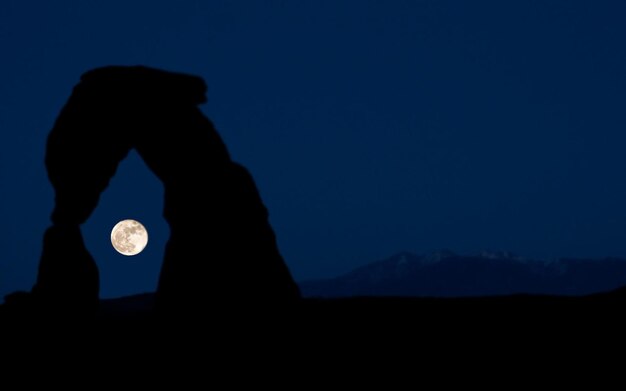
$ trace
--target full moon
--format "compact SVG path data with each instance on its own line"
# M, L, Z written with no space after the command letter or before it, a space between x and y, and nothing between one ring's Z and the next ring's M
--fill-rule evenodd
M148 233L144 226L138 221L130 219L126 219L117 223L112 230L111 235L111 242L116 251L125 256L133 256L141 253L146 246L148 241Z

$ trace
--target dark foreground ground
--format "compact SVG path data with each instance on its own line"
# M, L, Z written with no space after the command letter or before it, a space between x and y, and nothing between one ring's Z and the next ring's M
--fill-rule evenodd
M389 328L427 328L440 326L465 328L478 327L493 327L497 325L518 325L522 323L529 326L564 323L570 327L604 321L626 321L626 287L614 291L585 296L562 296L524 295L454 298L361 297L347 298L307 298L288 306L256 305L245 308L213 305L209 303L203 308L195 308L190 312L166 315L155 312L153 308L153 294L149 293L113 299L102 299L98 313L88 317L52 313L34 316L40 319L50 319L59 321L70 318L86 322L118 324L149 323L160 324L193 324L244 326L241 322L248 322L246 326L291 324L316 329L337 328L354 326L360 329ZM0 305L0 319L4 325L33 317L27 314L17 314Z
M611 292L582 297L527 296L523 295L476 298L441 299L429 298L389 298L305 299L291 307L256 307L245 311L240 308L214 308L209 305L192 313L162 316L152 310L152 295L147 294L102 301L98 314L87 318L60 314L30 317L13 315L0 306L0 329L5 357L23 356L28 360L39 356L55 362L69 351L73 360L90 363L92 359L120 361L132 369L137 362L195 365L209 361L231 368L268 366L280 372L286 365L311 371L310 377L327 373L331 366L344 369L359 363L376 367L383 364L389 366L402 365L423 375L423 363L440 368L473 366L482 367L484 361L503 366L521 376L538 369L546 370L565 360L589 364L597 358L620 352L626 340L626 289ZM202 364L199 373L216 368ZM369 370L358 375L362 382L369 374ZM526 366L512 366L511 359ZM491 378L490 371L480 374Z

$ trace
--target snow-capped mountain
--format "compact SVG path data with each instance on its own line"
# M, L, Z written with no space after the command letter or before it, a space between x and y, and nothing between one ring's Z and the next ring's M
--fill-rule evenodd
M304 281L299 284L304 297L396 296L421 297L457 297L519 294L582 295L612 290L626 285L626 260L610 258L602 259L563 259L551 261L542 261L526 259L507 252L485 252L472 256L461 256L448 251L441 251L420 256L406 252L400 253L389 258L360 267L344 275L330 279Z

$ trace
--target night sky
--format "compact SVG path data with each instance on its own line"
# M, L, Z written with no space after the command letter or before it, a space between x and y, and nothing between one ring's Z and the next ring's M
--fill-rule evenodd
M235 160L245 165L253 174L269 211L282 253L296 280L332 276L403 250L424 253L443 248L467 255L484 249L510 251L529 258L626 256L626 3L622 1L536 1L348 0L272 1L53 1L1 0L0 17L0 296L17 289L29 290L35 280L43 232L48 226L54 195L43 164L46 138L58 113L83 71L105 65L145 65L201 75L210 87L203 111L213 120ZM91 218L83 227L86 244L100 267L103 298L154 290L169 229L161 216L163 187L134 152L122 164ZM121 218L139 219L149 230L151 240L143 254L131 258L119 255L110 247L110 229ZM112 137L125 137L116 129L110 129Z

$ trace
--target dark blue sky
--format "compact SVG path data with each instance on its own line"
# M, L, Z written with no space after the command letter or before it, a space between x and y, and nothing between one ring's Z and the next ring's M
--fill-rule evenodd
M16 289L29 289L35 279L43 232L48 225L54 197L43 164L46 135L82 72L105 64L140 64L202 75L209 85L209 102L202 110L212 118L234 157L252 171L270 213L283 255L297 280L334 275L405 249L419 253L445 248L465 254L487 249L511 251L530 258L626 256L626 4L622 1L428 1L406 0L384 1L111 1L103 2L2 0L0 12L0 296ZM101 270L103 297L154 290L168 229L161 216L162 186L133 152L123 164L84 230L85 239ZM137 218L149 228L150 242L144 254L129 259L110 248L109 231L120 218ZM112 128L111 137L124 137Z

